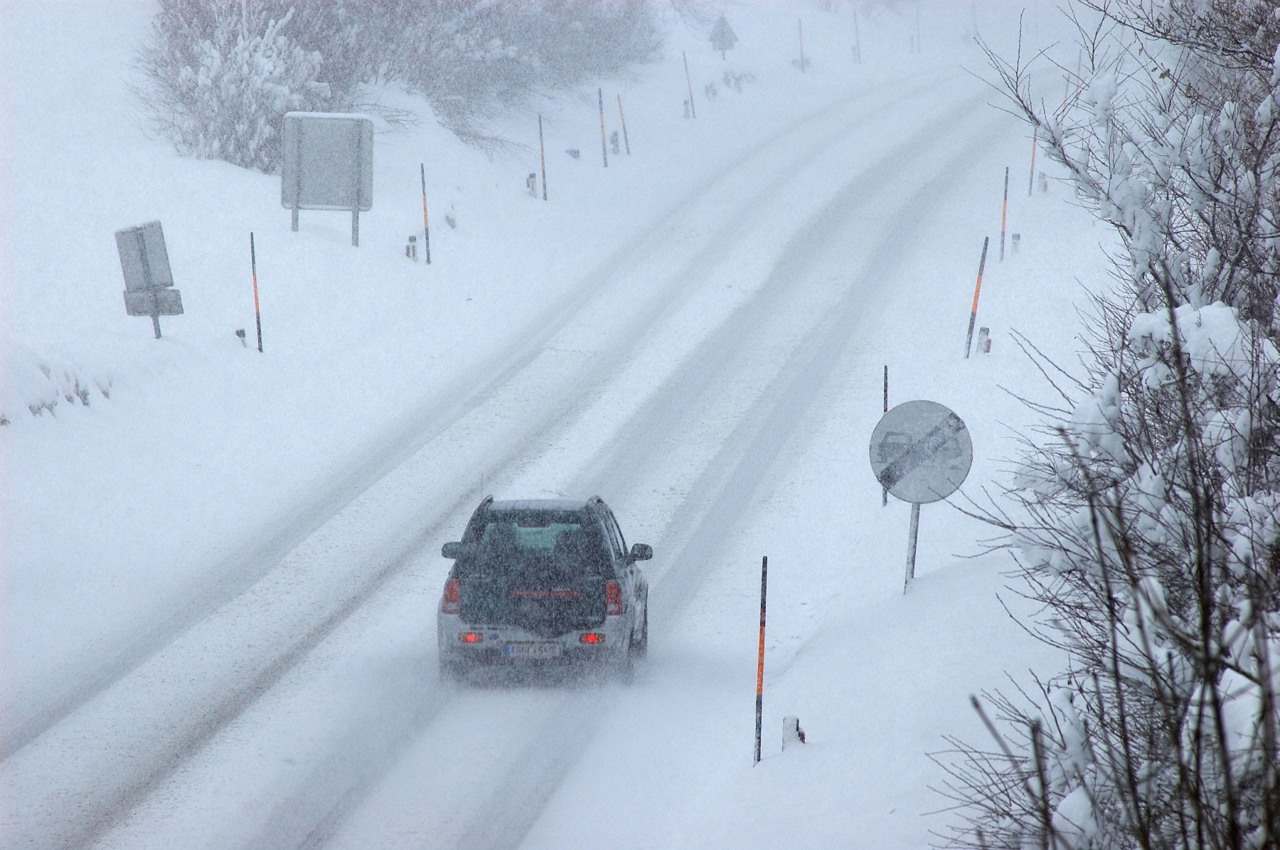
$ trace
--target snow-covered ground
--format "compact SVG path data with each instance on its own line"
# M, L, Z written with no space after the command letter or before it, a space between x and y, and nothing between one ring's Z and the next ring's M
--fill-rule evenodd
M421 105L393 89L375 94L381 104L421 111L415 127L377 126L374 200L352 248L347 214L304 211L296 234L279 202L279 178L181 157L147 132L129 64L150 23L150 2L3 3L3 237L0 542L4 581L0 844L17 847L923 847L948 822L940 769L927 758L951 735L982 740L967 695L1053 671L1058 660L1008 617L1010 556L988 550L995 530L942 503L923 507L916 581L903 595L909 506L882 498L867 458L888 367L890 404L923 397L951 406L969 425L976 461L956 505L997 493L1032 416L1013 396L1049 393L1010 335L1018 330L1069 367L1075 360L1083 288L1105 285L1101 244L1108 240L1053 179L1029 192L1031 141L1025 128L999 109L972 32L1011 52L1019 24L1037 46L1059 37L1050 3L759 3L725 7L740 42L723 60L700 27L673 20L665 58L628 79L600 81L611 132L624 102L629 149L602 159L596 88L543 104L548 201L527 193L526 176L540 171L536 114L512 116L498 130L519 146L490 158L441 131ZM447 566L438 551L484 495L604 495L631 540L653 544L651 658L632 687L446 688L435 677L434 608ZM162 320L163 338L124 311L115 230L160 219L186 314ZM751 766L760 558L770 562L763 761ZM992 352L963 355L982 239L991 237L977 323L992 330ZM419 164L426 165L433 263L405 259L406 238L422 228ZM256 351L249 241L254 234L264 353ZM798 715L809 742L780 751L782 716ZM1004 169L1010 174L1007 242L1000 258ZM1062 79L1038 78L1046 100L1064 96ZM855 5L862 62L852 61ZM683 115L691 84L697 118Z

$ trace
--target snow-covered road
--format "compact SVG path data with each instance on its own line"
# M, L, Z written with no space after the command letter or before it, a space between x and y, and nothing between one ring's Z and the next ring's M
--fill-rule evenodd
M297 496L270 534L237 539L217 572L188 586L180 604L80 666L87 672L32 693L5 717L0 786L7 789L4 841L14 848L568 847L603 841L610 846L742 846L740 832L689 834L702 782L723 771L741 727L727 721L749 696L750 654L759 550L777 545L783 560L811 558L784 589L779 662L789 665L852 609L872 608L900 589L900 540L884 538L879 490L866 484L865 437L878 414L880 365L903 351L953 345L957 312L934 297L949 281L918 286L920 271L953 266L953 280L971 276L969 248L989 224L991 179L1023 143L1019 126L995 109L983 82L950 69L922 67L823 101L702 173L599 252L599 263L559 288L537 309L462 318L502 341L414 397L311 493ZM614 507L630 540L651 543L651 656L633 685L552 682L444 686L436 676L434 610L447 566L438 546L456 537L474 504L487 492L518 496L602 494ZM914 811L887 829L907 848L928 838ZM998 659L968 659L985 685L1003 669ZM904 371L919 388L934 365L926 353ZM894 782L868 808L893 810ZM804 493L803 474L826 476L821 489ZM846 556L857 565L853 586L843 581ZM924 683L919 702L938 693Z

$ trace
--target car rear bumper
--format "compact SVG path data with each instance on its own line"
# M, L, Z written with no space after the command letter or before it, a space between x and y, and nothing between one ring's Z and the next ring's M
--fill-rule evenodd
M464 623L458 616L440 614L438 626L438 642L442 663L465 667L498 664L531 665L554 663L609 662L625 659L630 638L628 626L623 617L608 617L596 628L571 631L559 636L545 637L517 627Z

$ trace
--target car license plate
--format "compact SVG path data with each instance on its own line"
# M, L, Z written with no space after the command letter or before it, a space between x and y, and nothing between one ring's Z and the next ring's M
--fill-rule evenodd
M550 658L559 657L561 653L561 646L557 643L531 642L523 642L519 643L506 643L503 648L503 654L508 657L531 658Z

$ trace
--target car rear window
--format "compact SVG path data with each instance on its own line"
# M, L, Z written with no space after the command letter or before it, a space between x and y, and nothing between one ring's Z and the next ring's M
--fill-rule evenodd
M465 575L478 573L514 575L531 571L541 572L549 569L568 570L576 573L605 574L607 561L604 545L594 524L584 524L578 515L546 511L526 512L503 511L493 513L483 518L483 524L471 529L475 546L473 555L458 563L459 572Z

